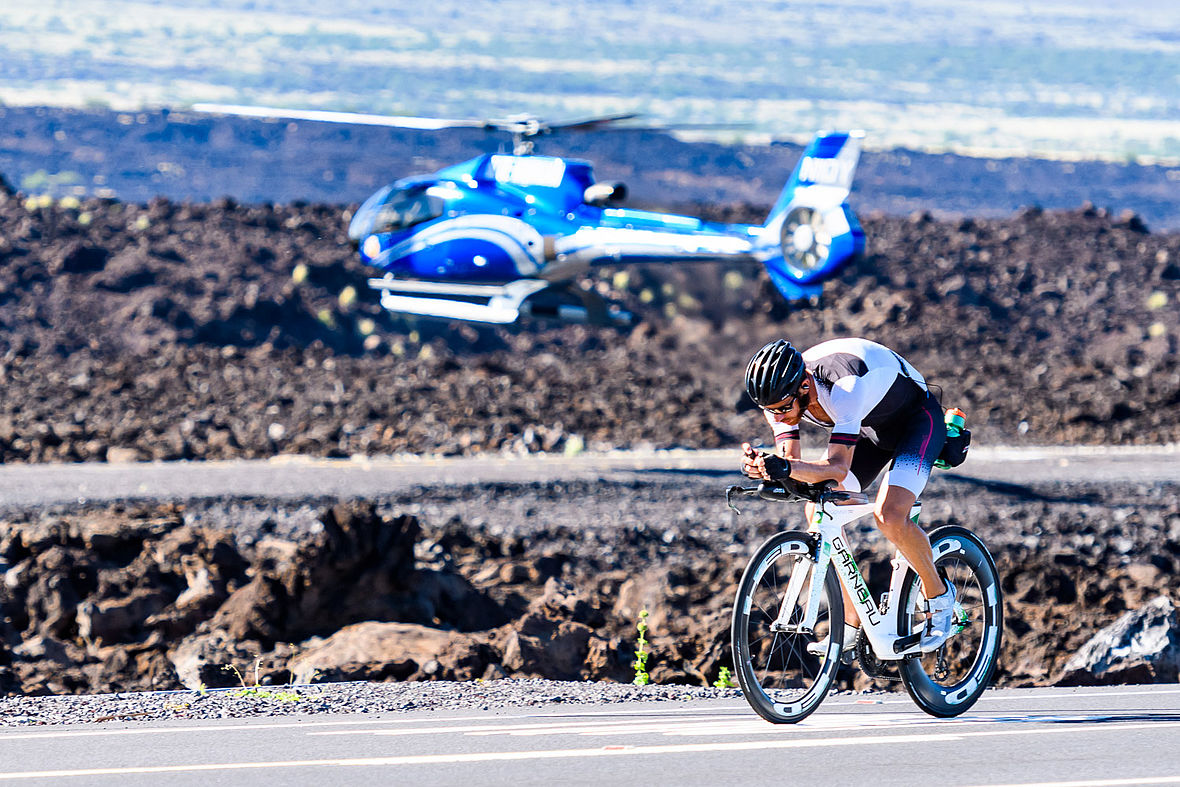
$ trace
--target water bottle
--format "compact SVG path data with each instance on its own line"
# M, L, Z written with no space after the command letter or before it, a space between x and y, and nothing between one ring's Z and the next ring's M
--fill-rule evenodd
M965 425L965 414L961 409L954 407L945 411L945 421L948 437L957 437L962 431Z
M948 440L958 437L962 432L965 426L965 413L960 409L956 407L945 410L945 422ZM946 469L952 466L941 458L935 461L935 466L942 469Z

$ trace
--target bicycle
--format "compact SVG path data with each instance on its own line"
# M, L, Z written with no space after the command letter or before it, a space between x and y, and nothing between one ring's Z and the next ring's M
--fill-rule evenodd
M853 648L861 669L872 677L885 677L886 664L896 664L906 690L920 709L936 717L952 717L969 710L990 683L996 667L1002 639L1002 595L997 569L984 543L965 527L941 526L928 533L937 569L958 591L952 635L936 652L921 653L920 641L926 618L920 578L899 552L894 556L889 590L875 602L851 551L844 526L874 511L868 495L795 482L748 487L732 486L726 489L727 504L736 511L734 495L756 496L766 500L815 503L815 513L809 531L785 531L774 534L761 545L744 571L734 604L731 637L735 671L744 697L759 715L773 723L796 723L815 711L831 689L846 646ZM842 582L862 621L856 643L844 643ZM822 641L827 636L827 650L821 657L808 652L807 645ZM920 500L910 512L916 524L921 507Z

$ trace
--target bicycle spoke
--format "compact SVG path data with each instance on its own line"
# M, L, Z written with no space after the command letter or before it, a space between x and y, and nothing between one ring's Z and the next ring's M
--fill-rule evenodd
M759 680L760 684L765 685L767 681L767 676L770 671L770 667L773 663L773 655L767 659L767 666ZM770 648L770 653L772 654L778 649L774 643L777 643L779 635L776 632Z
M774 636L778 636L778 632L772 632L768 631L767 633L756 639L749 640L749 644L752 650L754 645L760 644L768 638Z

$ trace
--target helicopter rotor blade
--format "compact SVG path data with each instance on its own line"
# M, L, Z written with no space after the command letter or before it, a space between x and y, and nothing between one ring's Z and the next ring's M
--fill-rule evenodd
M564 130L591 130L603 126L609 126L624 121L641 117L634 113L622 113L620 114L610 115L554 124L543 124L551 131Z
M433 131L460 128L477 128L486 130L507 132L523 140L560 131L612 130L668 133L680 130L738 130L751 127L744 123L689 123L631 125L626 122L642 117L635 113L621 113L551 124L532 115L524 114L486 120L383 115L326 110L307 110L257 106L204 103L196 103L190 108L196 112L247 117L296 120L391 127Z
M732 122L669 123L632 124L625 122L642 116L641 114L621 114L545 126L546 131L587 131L594 130L669 133L680 131L707 131L747 130L753 127L750 123Z
M720 122L710 122L706 123L673 123L663 124L657 123L645 125L624 125L616 127L615 130L624 131L667 132L700 130L701 131L743 130L753 128L752 124L737 122L732 123Z
M267 107L199 103L191 105L194 112L251 117L302 120L348 124L384 126L424 130L439 130L451 128L488 128L488 122L479 120L431 118L404 116L393 116L322 110L301 110Z

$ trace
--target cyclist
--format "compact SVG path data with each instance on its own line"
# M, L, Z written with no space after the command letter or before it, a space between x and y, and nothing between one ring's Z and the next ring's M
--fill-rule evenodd
M860 337L829 340L802 352L783 339L766 344L750 359L745 377L747 394L762 410L775 435L776 453L762 453L744 444L742 471L748 478L770 481L789 479L811 484L832 481L848 491L862 491L889 465L877 496L874 514L878 528L901 553L920 576L929 617L920 643L923 653L939 649L951 632L955 588L937 574L927 534L908 517L912 506L922 492L946 438L942 409L921 374L894 350ZM825 456L817 461L802 460L798 426L803 419L832 431ZM844 590L846 661L850 662L860 623L855 607ZM808 646L812 653L826 652L826 641Z

